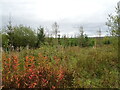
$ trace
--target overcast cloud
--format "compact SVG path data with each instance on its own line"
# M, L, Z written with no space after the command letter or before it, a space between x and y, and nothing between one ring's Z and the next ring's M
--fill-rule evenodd
M0 27L4 27L8 22L10 13L11 13L11 17L13 25L17 25L21 24L25 25L30 26L35 29L41 25L42 26L47 27L46 31L47 30L51 31L51 25L56 21L59 25L59 29L62 35L64 34L73 35L77 33L78 33L78 28L73 28L76 27L83 26L84 28L85 33L89 36L96 36L97 34L96 32L100 27L102 31L102 35L106 35L107 25L106 27L105 23L107 20L108 14L113 13L115 12L115 8L119 0L0 0Z

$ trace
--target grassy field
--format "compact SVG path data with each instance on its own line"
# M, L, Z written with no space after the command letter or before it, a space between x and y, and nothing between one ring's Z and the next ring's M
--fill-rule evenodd
M38 49L31 50L23 50L20 52L14 52L8 53L3 52L2 56L3 64L3 73L2 77L3 85L4 88L45 88L45 87L53 89L56 88L117 88L120 86L118 82L119 80L118 73L119 75L118 69L120 65L118 63L118 53L117 48L116 48L111 45L103 45L105 46L97 47L98 48L89 47L81 48L77 46L71 47L67 47L65 48L61 46L52 46L54 47L48 46L44 46Z

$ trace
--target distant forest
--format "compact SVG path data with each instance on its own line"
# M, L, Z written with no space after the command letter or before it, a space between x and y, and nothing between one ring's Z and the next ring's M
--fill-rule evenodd
M17 26L13 26L11 20L9 20L9 24L7 25L5 29L3 28L1 33L0 34L2 37L2 46L5 51L8 51L10 48L14 50L22 48L27 48L25 47L32 48L38 48L42 46L43 45L50 45L52 46L57 45L61 45L65 47L68 46L72 46L89 47L98 46L106 44L110 44L114 42L116 42L112 40L117 40L112 38L119 36L120 30L119 24L120 20L118 16L118 15L113 16L113 15L109 14L107 20L108 18L108 22L106 22L106 24L109 28L110 36L106 36L101 38L101 30L98 30L98 37L91 38L87 36L84 32L83 26L79 27L79 34L77 36L73 37L69 37L69 39L65 34L64 36L60 36L59 31L59 26L56 21L52 26L53 34L49 35L49 34L46 35L44 27L41 27L41 26L37 28L37 33L29 27L22 25Z

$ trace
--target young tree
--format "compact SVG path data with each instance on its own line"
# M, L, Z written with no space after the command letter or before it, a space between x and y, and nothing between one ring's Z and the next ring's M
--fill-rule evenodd
M58 33L60 33L59 29L58 31L59 26L56 21L52 26L54 37L55 35L55 39L53 41L54 45L58 45Z
M84 34L83 27L84 26L80 26L79 28L80 36L83 37L84 36L83 32Z
M112 36L116 36L120 35L120 18L118 14L117 13L119 10L117 7L115 13L116 11L116 15L109 14L107 20L108 18L108 22L106 22L106 25L109 27L110 33Z
M55 36L56 39L58 35L59 32L60 34L60 31L58 31L59 26L56 21L52 26L53 32Z
M112 44L115 48L119 46L120 46L120 40L119 42L120 38L120 3L118 3L118 7L117 7L115 12L116 14L115 15L109 14L107 20L108 18L108 22L106 22L106 24L109 28L110 34L115 37L111 37L112 41L111 39ZM120 48L118 48L119 49L120 51Z
M78 38L78 42L79 46L83 47L88 46L88 38L86 34L84 34L84 31L82 26L80 27L79 28L79 33L80 31Z
M14 29L14 34L13 38L14 36L13 43L13 44L16 48L21 46L26 47L27 46L31 47L35 47L35 46L37 39L37 38L34 31L29 27L24 26L22 25L18 25L20 26L16 26L12 29Z
M9 41L9 45L12 45L13 47L13 42L14 36L13 38L14 34L14 30L12 24L11 17L9 17L9 21L7 27L7 32Z
M79 27L79 31L78 42L79 46L83 46L84 40L84 36L83 32L84 34L83 27L81 26Z
M40 26L38 29L37 36L37 44L36 44L38 48L42 43L44 43L45 38L44 29L44 28Z
M98 31L97 30L98 37L96 37L96 44L100 46L101 46L102 42L101 41L102 38L101 37L102 32L100 27Z

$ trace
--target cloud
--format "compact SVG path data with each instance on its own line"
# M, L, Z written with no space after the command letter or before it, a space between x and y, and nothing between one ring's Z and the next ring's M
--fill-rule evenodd
M114 13L116 4L117 5L118 0L0 0L0 7L2 7L2 11L0 13L0 21L3 21L1 22L0 23L1 27L7 24L9 19L9 15L11 12L11 15L12 21L14 25L24 24L25 25L30 26L36 29L37 27L41 25L48 28L50 30L51 30L51 26L56 20L60 26L61 33L64 34L69 34L71 35L78 32L78 29L72 28L75 26L83 26L85 30L85 32L89 35L94 35L97 29L101 28L104 32L103 34L104 34L107 28L105 25L106 20L107 21L106 17L107 18L109 13Z

